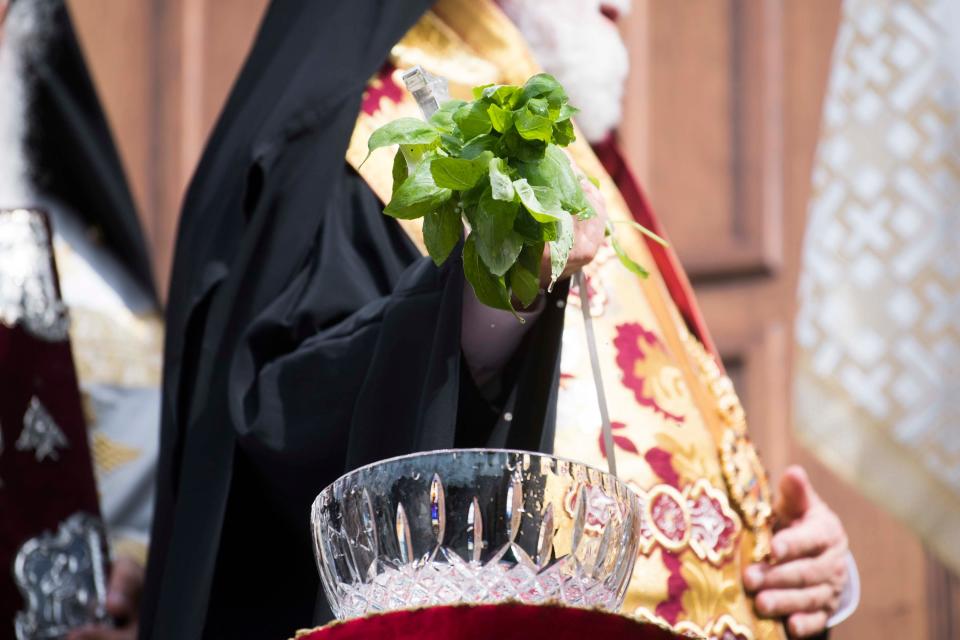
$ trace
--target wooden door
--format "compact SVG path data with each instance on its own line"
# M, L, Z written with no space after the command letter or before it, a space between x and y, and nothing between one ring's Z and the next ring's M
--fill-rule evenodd
M209 134L249 48L269 0L67 0L113 130L154 256L155 272L162 297L166 295L177 221L183 194Z

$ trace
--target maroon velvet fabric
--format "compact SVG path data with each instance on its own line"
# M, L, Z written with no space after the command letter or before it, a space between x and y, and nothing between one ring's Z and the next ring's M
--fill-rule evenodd
M671 247L665 247L647 237L647 246L664 280L670 294L691 330L700 340L709 352L717 355L717 351L696 303L690 284L675 252ZM667 238L663 227L634 176L616 141L612 134L603 141L593 145L593 149L602 164L615 183L636 221L662 237Z
M55 532L62 520L79 511L99 516L98 499L76 375L69 340L51 343L37 339L18 326L13 328L0 324L0 428L3 438L3 450L0 454L0 555L0 640L13 639L13 617L24 606L13 579L12 564L16 553L25 540L47 531ZM24 415L33 396L38 398L64 433L69 443L67 447L58 451L58 459L37 460L34 451L18 451L15 445L22 431Z
M464 640L580 640L584 639L665 640L681 637L677 634L654 625L640 622L622 616L594 611L553 606L533 606L517 604L471 606L467 605L438 607L376 615L344 623L335 623L299 636L298 640Z

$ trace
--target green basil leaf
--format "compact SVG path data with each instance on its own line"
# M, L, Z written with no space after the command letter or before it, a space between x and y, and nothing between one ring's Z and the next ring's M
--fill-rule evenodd
M549 117L549 104L547 100L543 98L534 98L529 100L528 100L525 106L532 114L545 117Z
M551 74L541 73L531 77L525 84L522 91L521 102L525 104L530 99L551 95L566 96L559 82Z
M529 307L539 294L540 288L539 274L540 270L540 262L543 254L544 244L540 243L533 245L525 245L516 263L511 267L507 277L511 292L521 303L525 307Z
M556 222L552 223L541 224L541 239L546 242L554 241L559 238L560 221Z
M563 209L558 193L552 187L532 186L533 191L537 199L543 208L547 211L553 211L558 212Z
M568 156L556 145L548 145L543 158L537 161L521 163L517 167L520 174L533 186L548 187L552 189L558 194L562 207L569 212L586 217L590 217L595 213L590 204L570 163Z
M576 140L575 131L571 120L567 119L553 125L553 142L562 147L567 146Z
M523 205L533 218L539 222L546 223L562 219L566 214L561 208L547 208L538 198L534 190L525 179L518 179L513 182L513 186Z
M425 155L434 151L434 145L420 144L400 144L399 148L407 162L409 170L413 170Z
M499 138L499 141L494 150L496 155L525 162L534 162L543 158L547 144L540 140L527 140L521 137L515 127L510 129Z
M512 109L516 102L521 96L522 92L522 88L514 85L492 85L484 88L481 95L482 98L491 102L494 104L507 109Z
M472 159L444 157L437 157L432 161L430 169L435 184L440 187L461 191L467 190L475 186L488 171L488 167L493 155L491 151L485 151Z
M384 211L387 215L407 219L423 217L423 234L428 253L437 265L443 264L462 236L465 222L471 229L463 247L464 273L484 304L512 311L511 295L523 305L531 304L539 292L539 274L546 244L550 245L551 287L565 267L574 241L574 214L582 218L594 214L569 159L560 148L576 140L571 118L578 110L568 104L566 92L556 79L545 73L533 76L521 87L509 85L485 85L473 89L474 101L447 100L426 122L413 118L400 119L376 130L367 143L370 150L399 143L401 151L392 159L393 194ZM637 273L641 267L621 254L621 260Z
M480 199L484 192L487 190L488 186L485 181L480 181L477 185L466 191L460 193L460 201L463 212L466 215L471 226L474 224L474 215Z
M568 104L564 104L559 108L559 113L557 118L557 122L561 122L567 120L573 116L580 112L580 109Z
M467 140L471 140L477 136L489 133L492 127L489 115L487 113L487 105L481 102L471 102L463 105L454 113L453 118L460 130L462 139Z
M558 224L558 230L559 234L557 240L550 242L551 274L551 281L548 289L552 290L552 288L563 271L568 260L569 254L574 242L574 232L572 215L565 212Z
M517 133L523 138L527 140L539 140L546 143L551 142L553 133L553 123L549 117L534 114L530 111L525 109L518 112L515 117L515 125Z
M621 263L630 271L642 277L646 278L649 274L646 269L636 262L627 254L618 241L615 236L611 235L611 243Z
M512 267L523 247L523 238L514 229L514 223L519 207L519 203L496 200L491 197L491 193L488 188L481 197L477 209L473 234L477 236L476 243L478 254L494 276L502 276Z
M495 104L491 104L488 109L487 112L494 130L501 133L505 132L513 125L514 119L514 112L502 108Z
M454 112L466 103L461 100L448 100L441 105L438 110L430 116L429 122L435 126L441 133L452 134L456 126L453 117Z
M534 219L526 209L521 207L515 219L514 228L524 239L527 243L538 243L548 241L556 240L558 236L557 225L556 221L548 223L541 223Z
M394 157L392 168L392 177L393 181L392 186L392 196L395 195L399 187L408 176L409 175L408 166L401 150L398 149Z
M488 167L490 185L493 199L504 201L513 201L516 196L512 181L508 173L510 169L505 159L494 157L490 159Z
M459 204L457 198L451 198L441 206L427 213L424 218L423 229L423 236L427 251L437 266L441 266L459 241L463 226L459 211Z
M460 156L466 159L473 159L485 151L493 151L497 146L499 140L498 136L489 133L475 137L463 146Z
M488 88L496 86L494 83L488 83L488 84L477 86L472 89L472 93L475 100L479 100L483 98L484 91Z
M494 276L480 258L477 251L475 233L471 233L464 242L463 257L464 274L467 281L472 287L479 301L490 307L513 311L505 281L506 278Z
M393 217L403 219L413 219L421 217L432 211L451 198L452 194L451 189L438 187L434 182L431 172L431 163L437 155L433 152L424 156L412 172L395 191L391 200L384 209L384 213Z
M373 132L368 141L368 156L376 149L396 144L425 145L434 145L439 139L439 132L430 124L419 119L408 117L398 119L384 125Z
M559 113L563 105L568 102L568 98L563 88L558 86L558 87L544 96L548 103L553 120L559 120Z
M441 136L441 147L449 156L456 157L462 155L463 144L461 140L456 136L452 134L442 133Z

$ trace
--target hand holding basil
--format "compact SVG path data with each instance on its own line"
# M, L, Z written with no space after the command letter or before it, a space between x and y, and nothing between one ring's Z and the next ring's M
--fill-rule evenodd
M393 164L394 192L383 213L401 219L424 218L423 232L426 248L436 265L443 264L459 240L464 219L471 229L463 248L464 274L480 301L489 306L513 311L512 298L527 306L538 296L541 264L545 245L551 248L551 287L562 273L574 242L573 215L585 220L596 215L565 152L561 149L576 139L570 118L578 111L570 105L563 87L549 74L537 74L523 86L490 85L474 88L474 101L449 100L425 122L414 118L400 118L376 130L368 140L369 151L396 144L400 145ZM643 269L618 249L617 253L631 271L643 274Z

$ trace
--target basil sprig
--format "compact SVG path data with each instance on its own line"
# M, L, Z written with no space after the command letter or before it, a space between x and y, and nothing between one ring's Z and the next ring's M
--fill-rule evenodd
M546 73L532 76L523 86L489 85L474 88L474 101L449 100L425 122L414 118L401 118L378 128L367 142L370 153L379 148L400 145L393 166L393 194L383 213L401 219L424 218L423 233L427 252L438 266L444 263L460 239L464 219L470 230L463 247L464 274L480 301L489 306L513 311L512 298L527 306L533 302L539 291L540 264L545 245L551 248L551 287L562 272L574 241L573 215L585 220L595 215L566 154L560 149L576 140L571 118L576 112L559 81ZM643 271L620 250L616 251L635 272Z

